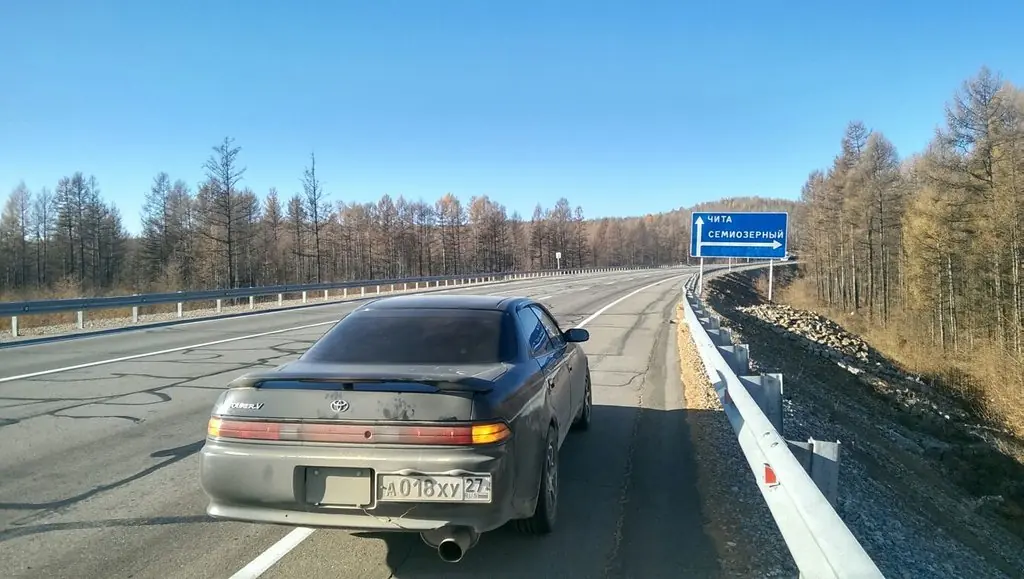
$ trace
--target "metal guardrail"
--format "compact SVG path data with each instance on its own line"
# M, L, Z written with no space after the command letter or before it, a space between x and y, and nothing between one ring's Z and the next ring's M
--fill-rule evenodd
M806 443L789 441L783 437L782 410L782 374L750 375L749 348L747 344L733 344L731 333L720 326L720 320L708 313L695 292L697 277L693 276L685 283L685 314L688 327L703 362L706 373L718 396L760 490L803 578L881 578L882 574L835 510L838 481L839 444L812 440ZM725 273L718 267L715 274Z
M309 292L323 292L323 299L328 300L330 290L341 290L343 299L349 297L348 289L360 289L359 296L366 296L366 287L377 288L371 295L380 295L384 287L388 293L431 288L448 287L564 275L655 269L651 267L638 266L634 267L582 268L525 272L478 273L452 276L438 276L375 280L360 280L315 284L300 284L226 289L140 294L136 295L13 302L0 302L0 316L10 316L13 336L18 336L18 316L71 312L77 312L77 328L84 329L84 311L133 307L132 322L138 323L139 307L173 303L177 304L177 318L183 317L183 303L205 301L216 301L216 313L221 313L223 300L241 299L248 298L250 309L254 309L256 297L277 295L279 305L283 304L284 295L302 293L302 303L307 303Z

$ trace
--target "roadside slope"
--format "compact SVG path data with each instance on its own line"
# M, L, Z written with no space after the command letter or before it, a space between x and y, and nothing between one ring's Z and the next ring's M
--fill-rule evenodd
M977 433L986 431L981 425L969 425L970 420L952 401L898 373L883 359L854 336L843 334L820 318L793 322L800 315L781 306L766 305L758 290L762 273L733 273L708 282L703 299L738 340L750 345L752 371L784 373L785 436L791 440L822 439L843 442L838 512L887 577L1018 577L1024 574L1024 543L1014 510L1024 470Z

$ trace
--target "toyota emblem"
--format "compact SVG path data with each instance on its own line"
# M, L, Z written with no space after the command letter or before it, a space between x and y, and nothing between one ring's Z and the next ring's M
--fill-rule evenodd
M330 406L331 410L338 413L347 411L349 408L349 404L347 401L340 399L336 399L331 402Z

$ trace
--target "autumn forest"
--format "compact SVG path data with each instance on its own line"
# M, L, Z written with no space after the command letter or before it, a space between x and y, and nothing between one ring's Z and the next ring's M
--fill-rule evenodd
M347 203L326 192L318 174L314 155L301 175L302 191L285 198L273 187L262 198L245 186L242 148L229 137L215 147L205 163L205 178L194 192L186 182L161 173L154 177L143 208L141 235L128 235L117 207L102 198L98 178L77 172L59 179L55 187L34 190L20 183L7 199L0 222L0 292L6 299L214 288L547 269L556 268L556 251L562 254L561 267L663 265L688 261L689 212L680 210L641 217L586 220L584 208L559 197L547 208L538 202L532 214L525 218L482 194L463 199L449 193L432 202L385 195L375 203ZM748 198L714 204L739 210L793 209L797 202Z
M154 176L146 196L140 235L128 235L117 207L103 198L98 178L79 171L59 178L52 187L17 185L6 200L0 220L0 295L7 299L437 275L555 268L555 251L563 253L562 267L675 264L688 262L689 215L692 210L781 210L791 212L789 248L800 255L800 278L779 298L858 319L867 332L884 332L898 350L910 344L969 358L984 350L1022 360L1024 335L1024 92L984 67L955 91L928 147L903 157L882 131L855 120L837 134L837 152L831 165L813 171L793 200L752 197L725 199L647 216L587 219L586 208L565 198L539 199L531 215L522 216L483 194L460 197L447 192L434 201L385 195L373 203L348 203L323 187L314 155L300 172L301 190L287 195L272 188L260 194L245 186L244 150L229 137L213 147L206 160L204 180L194 186L165 172Z

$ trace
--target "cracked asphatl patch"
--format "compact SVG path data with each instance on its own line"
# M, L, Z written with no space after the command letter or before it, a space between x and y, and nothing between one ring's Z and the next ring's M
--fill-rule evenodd
M151 406L172 401L172 395L166 392L175 388L193 388L211 389L222 388L230 379L231 375L257 368L276 366L301 353L314 340L290 338L268 347L250 343L246 347L212 352L183 351L167 355L187 359L135 360L126 363L140 368L139 372L112 372L101 366L86 372L49 375L3 385L4 396L0 396L0 410L7 416L0 416L0 429L44 416L60 418L117 418L137 423L142 419L107 410L110 406L127 407ZM190 376L174 376L175 365L188 364ZM254 352L265 353L269 349L272 355L253 356ZM163 366L163 373L158 369L152 374L154 366ZM208 386L202 385L211 379L216 382ZM123 391L110 394L112 387ZM69 392L65 385L73 385L74 390Z
M592 370L592 381L595 386L612 387L617 387L634 386L637 379L643 375L638 372L596 370Z

